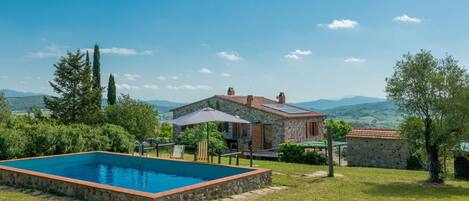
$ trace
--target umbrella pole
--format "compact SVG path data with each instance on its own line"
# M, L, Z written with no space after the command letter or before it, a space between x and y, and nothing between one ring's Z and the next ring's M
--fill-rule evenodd
M206 124L207 128L206 126L207 134L207 160L208 164L210 162L209 159L209 155L210 151L208 150L210 150L209 135L209 124L208 121Z

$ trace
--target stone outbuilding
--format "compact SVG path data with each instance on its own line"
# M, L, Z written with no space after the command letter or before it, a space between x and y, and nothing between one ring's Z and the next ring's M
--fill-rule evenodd
M397 130L389 129L356 128L349 132L346 137L347 143L347 160L348 166L380 167L383 168L392 168L405 169L407 166L407 161L410 155L406 141L402 139Z
M230 87L225 95L217 95L192 103L173 109L173 118L177 118L184 115L206 107L210 107L252 122L249 124L221 123L221 128L230 147L236 147L240 150L246 150L249 142L252 140L253 149L257 150L277 148L279 144L289 141L296 143L300 143L310 140L323 140L323 123L325 115L321 113L294 106L286 103L286 95L282 92L278 94L277 100L273 100L260 96L246 95L248 96L239 96L235 94L235 90ZM181 127L175 126L173 130L174 138L178 138L186 127Z
M454 155L455 159L454 162L455 176L456 178L469 180L469 142L461 142L460 145L461 151Z

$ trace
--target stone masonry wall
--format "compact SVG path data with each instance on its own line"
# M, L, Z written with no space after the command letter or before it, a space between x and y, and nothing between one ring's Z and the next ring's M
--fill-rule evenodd
M323 140L323 121L324 121L323 117L313 117L315 118L295 119L284 120L285 130L285 141L290 141L296 143L298 143L311 140L319 140L317 141ZM306 135L306 126L305 126L307 122L316 122L318 126L318 130L317 135L313 136L307 138Z
M404 140L394 139L381 139L359 138L347 137L347 158L348 166L358 166L373 167L392 168L405 169L407 165L407 160L410 156L408 148L406 143Z

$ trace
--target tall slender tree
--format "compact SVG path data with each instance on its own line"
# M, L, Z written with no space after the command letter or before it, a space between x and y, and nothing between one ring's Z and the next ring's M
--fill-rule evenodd
M88 52L86 52L84 65L81 74L80 80L79 101L80 104L79 109L79 117L78 121L81 123L90 124L94 124L99 122L99 118L100 108L95 102L95 98L98 94L97 95L98 91L94 90L94 83L92 78L91 65Z
M101 86L101 75L100 56L99 45L96 43L94 47L93 58L93 69L92 67L93 75L93 83L94 81L93 89L95 92L95 104L100 108L101 108L101 104L102 94L103 89Z
M117 100L116 93L116 89L115 82L113 74L110 74L108 83L107 94L107 99L108 105L113 105L115 104Z

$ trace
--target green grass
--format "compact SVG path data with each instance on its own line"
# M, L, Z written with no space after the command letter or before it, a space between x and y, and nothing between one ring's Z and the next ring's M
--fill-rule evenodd
M281 186L287 186L289 189L276 192L257 199L258 201L275 200L281 201L288 200L397 200L469 200L469 181L456 180L449 178L444 185L428 185L424 181L427 177L427 173L422 171L417 171L371 168L349 167L335 167L336 173L344 174L344 177L329 178L325 177L317 178L309 178L303 175L312 173L320 170L327 171L327 166L317 166L298 164L284 163L280 162L255 160L254 163L255 167L267 168L273 170L273 180L272 185ZM0 191L0 200L35 200L28 196L20 193L8 194L9 192ZM249 160L241 159L239 164L245 166L249 165ZM184 159L193 160L193 155L186 155ZM228 163L228 158L223 158L222 163ZM163 154L163 157L168 157L168 154ZM215 156L214 160L216 163L217 159ZM14 196L11 199L8 195Z
M38 198L30 195L19 192L14 191L10 191L0 190L0 201L47 201L44 199Z

